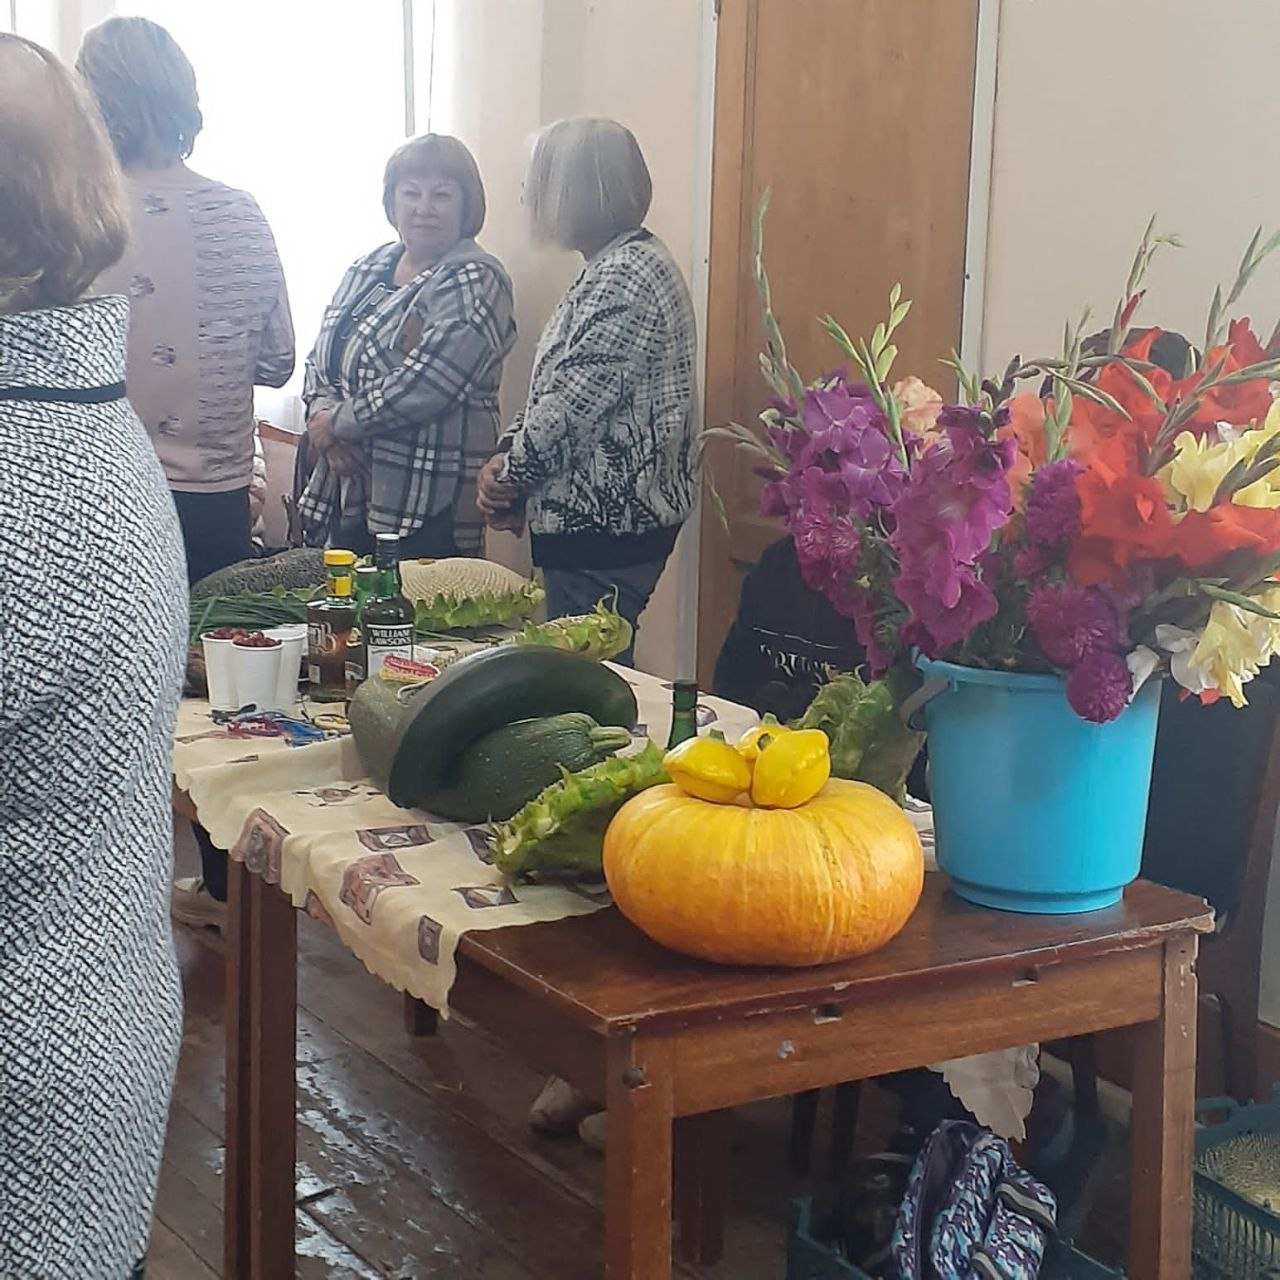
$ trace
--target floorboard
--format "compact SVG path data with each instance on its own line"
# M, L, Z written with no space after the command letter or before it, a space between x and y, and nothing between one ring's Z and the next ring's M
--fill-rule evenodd
M494 1040L459 1018L449 1019L436 1036L413 1039L403 1029L401 996L368 974L325 927L305 918L299 921L298 1136L298 1274L301 1280L435 1280L597 1280L602 1271L602 1162L574 1140L545 1140L530 1134L525 1117L542 1081ZM202 1280L221 1274L223 1067L223 949L216 932L176 930L186 996L186 1026L156 1207L149 1280ZM812 1188L790 1174L785 1161L789 1104L782 1100L735 1112L732 1199L723 1261L713 1268L681 1267L680 1275L699 1280L779 1280L785 1272L783 1219L789 1199ZM858 1145L878 1150L894 1121L885 1096L865 1089ZM191 867L190 837L180 840L180 866ZM830 1128L824 1111L818 1134Z

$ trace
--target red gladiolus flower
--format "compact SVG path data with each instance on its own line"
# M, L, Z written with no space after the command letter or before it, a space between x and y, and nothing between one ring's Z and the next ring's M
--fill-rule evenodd
M1271 404L1270 383L1261 379L1209 390L1186 429L1196 432L1209 430L1221 421L1239 427L1264 418ZM1173 384L1172 393L1185 400L1194 394L1204 378L1204 372L1224 359L1223 374L1231 374L1268 359L1266 352L1251 329L1249 319L1243 318L1230 322L1228 342L1210 350L1205 359L1201 370Z
M1228 553L1245 549L1255 551L1261 556L1269 556L1280 543L1280 510L1248 507L1224 501L1204 512L1189 511L1177 525L1174 541L1174 554L1192 572L1202 571L1218 563Z
M1129 417L1080 396L1074 398L1069 430L1071 453L1082 461L1087 461L1099 447L1113 440L1122 441L1131 460L1137 460L1139 442L1152 443L1161 425L1162 415L1150 396L1124 364L1116 361L1103 366L1094 384L1121 405ZM1150 329L1126 347L1125 354L1139 361L1149 361L1152 346L1162 333L1161 329ZM1167 403L1173 384L1172 376L1158 367L1145 375L1160 397Z
M1171 551L1175 530L1159 480L1138 474L1126 440L1116 439L1100 445L1076 480L1081 503L1081 534L1069 551L1068 573L1080 585L1091 586L1106 582L1123 591L1127 583L1127 568L1136 560L1165 558Z

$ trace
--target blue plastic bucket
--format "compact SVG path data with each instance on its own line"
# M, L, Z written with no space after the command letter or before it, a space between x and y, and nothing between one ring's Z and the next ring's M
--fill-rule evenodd
M937 860L962 898L984 906L1035 914L1084 913L1114 905L1140 868L1160 699L1160 681L1150 679L1119 718L1103 726L1084 721L1068 706L1063 677L990 671L921 659L919 664L927 680L946 681L946 687L925 704Z

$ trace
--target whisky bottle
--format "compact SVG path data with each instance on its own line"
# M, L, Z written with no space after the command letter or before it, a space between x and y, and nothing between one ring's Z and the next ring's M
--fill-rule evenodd
M403 594L399 569L399 536L392 534L379 534L376 541L375 566L378 572L376 586L364 606L361 618L361 632L364 676L368 679L377 678L387 658L394 656L412 661L414 654L414 607Z
M308 660L312 699L321 702L344 702L347 697L347 650L356 615L353 583L355 556L351 551L332 549L324 553L327 582L326 597L311 602L307 608L308 642Z

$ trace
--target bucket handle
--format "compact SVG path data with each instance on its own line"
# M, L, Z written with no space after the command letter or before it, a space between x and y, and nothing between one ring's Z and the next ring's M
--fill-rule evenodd
M951 683L946 677L935 677L926 681L914 692L905 699L899 709L900 721L912 732L924 732L925 726L921 714L928 703L951 688Z

